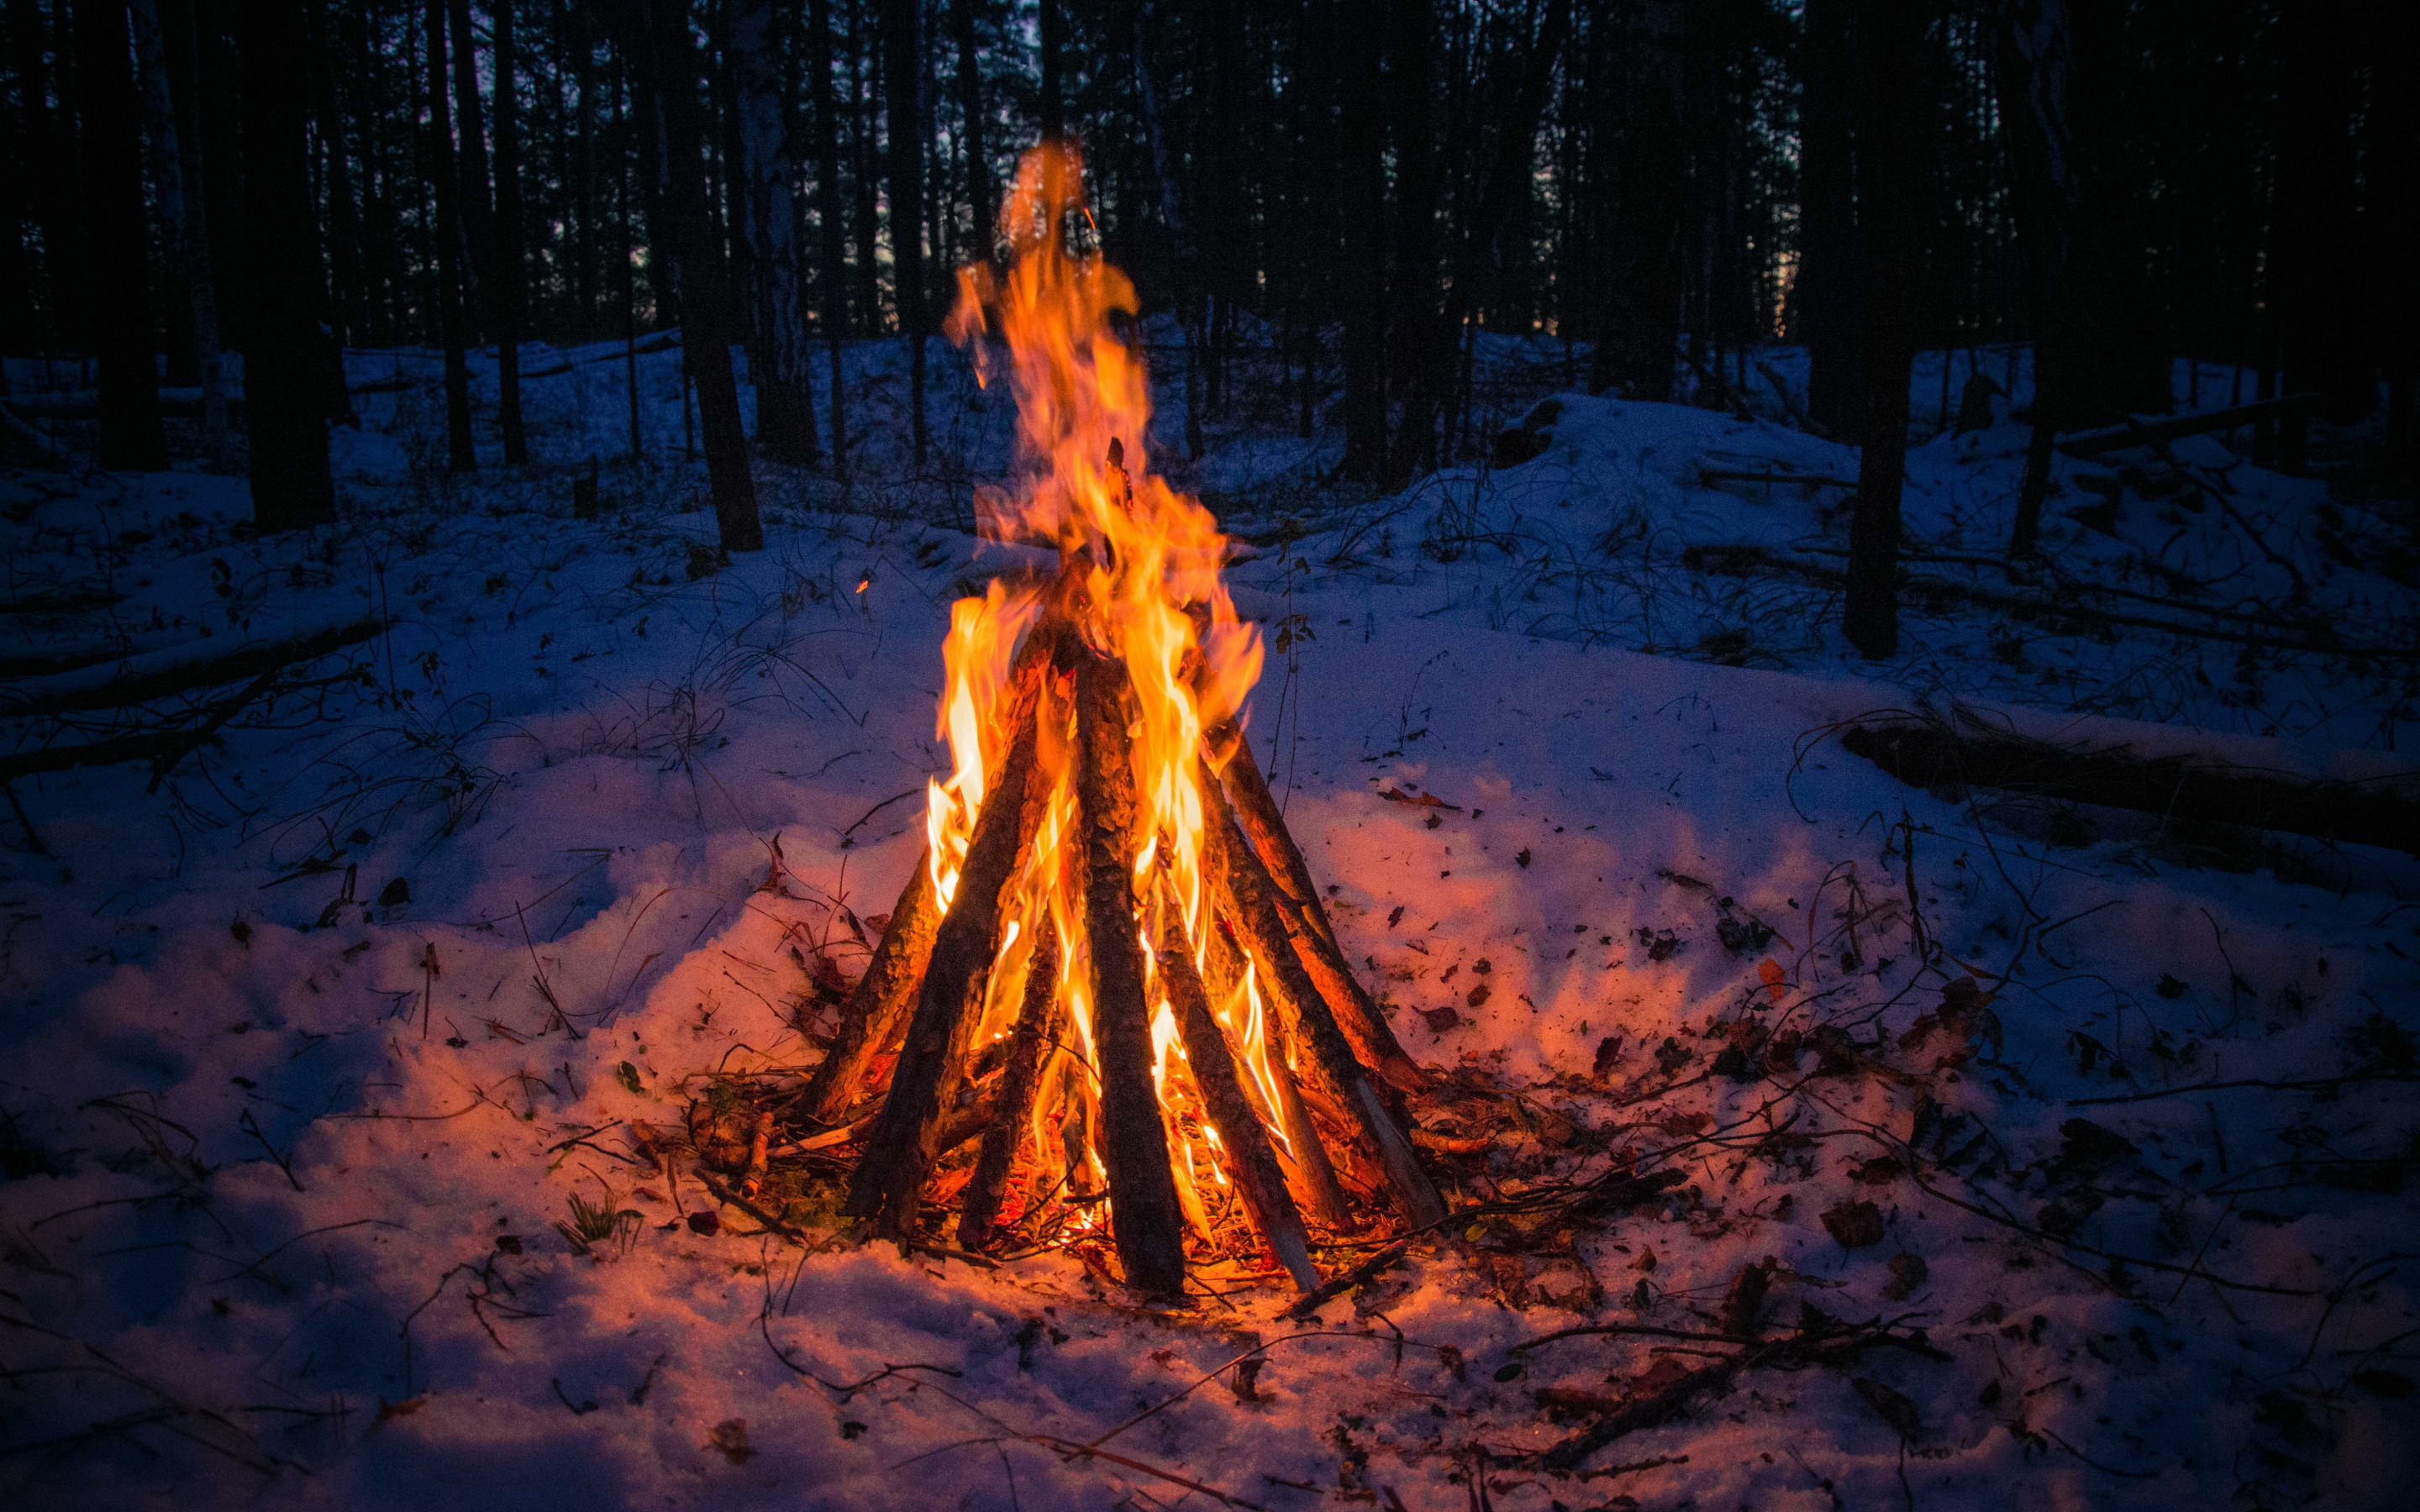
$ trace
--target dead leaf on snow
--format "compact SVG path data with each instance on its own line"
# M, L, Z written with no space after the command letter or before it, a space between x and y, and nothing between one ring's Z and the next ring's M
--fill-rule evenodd
M1873 1202L1858 1201L1838 1204L1823 1212L1821 1220L1827 1232L1845 1249L1854 1250L1880 1243L1885 1237L1885 1224L1880 1211Z

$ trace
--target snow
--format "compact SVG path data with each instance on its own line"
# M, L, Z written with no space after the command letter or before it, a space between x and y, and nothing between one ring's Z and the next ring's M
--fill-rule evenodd
M2420 926L2409 857L2353 845L2362 891L2194 867L2127 838L2058 849L1809 737L1859 713L1959 701L2034 733L2334 776L2395 771L2408 671L2149 635L2066 636L1963 603L1911 604L1900 659L1854 661L1819 586L1695 574L1683 547L1749 542L1803 553L1845 540L1843 490L1701 483L1704 467L1854 476L1854 452L1761 418L1565 393L1537 461L1444 473L1394 499L1356 499L1316 482L1336 438L1233 421L1187 465L1175 385L1163 377L1156 464L1233 502L1240 609L1292 633L1265 676L1251 732L1343 934L1414 1057L1580 1125L1512 1125L1489 1161L1440 1164L1458 1208L1544 1179L1595 1176L1619 1147L1688 1170L1687 1186L1581 1231L1576 1263L1500 1213L1452 1229L1303 1323L1270 1287L1155 1317L1058 1254L985 1270L942 1257L688 1227L706 1195L639 1160L634 1125L675 1126L709 1074L812 1065L796 1020L816 953L860 959L836 907L885 912L914 856L926 775L950 599L1031 554L966 534L968 488L1006 470L1011 416L936 345L933 471L909 470L900 346L849 347L855 488L766 468L768 549L718 568L698 467L668 457L681 433L676 349L642 356L648 464L628 468L621 346L529 353L532 468L446 481L431 353L355 354L364 426L334 433L348 523L316 537L251 537L241 483L200 474L6 477L8 594L70 581L116 589L115 627L147 647L380 611L396 629L261 713L150 794L139 765L19 779L44 856L11 827L1 857L0 1181L0 1483L14 1504L929 1506L1208 1505L1170 1475L1276 1509L1343 1500L1461 1509L1480 1453L1497 1506L1651 1506L2403 1504L2419 1480L2410 1377L2411 1104L2393 1080L2071 1104L2212 1081L2323 1079L2408 1056ZM2331 617L2350 642L2410 622L2401 584L2319 549L2319 485L2260 472L2212 440L2178 458L2216 479L2306 589L2215 508L2174 521L2130 495L2110 535L2050 513L2051 548L2078 578L2150 585L2156 563L2210 582L2219 601ZM1521 1459L1564 1437L1530 1394L1637 1378L1673 1340L1606 1335L1512 1348L1590 1320L1705 1331L1738 1272L1775 1260L1767 1323L1897 1317L1948 1357L1872 1350L1849 1370L1752 1371L1679 1421L1626 1435L1562 1480ZM1699 1079L1733 1024L1837 1020L1870 1045L1939 1011L1963 963L1993 975L2003 1042L1950 1071L1892 1049L1940 1108L1917 1130L1915 1086L1876 1074ZM1910 537L1937 556L1997 551L2025 439L2000 400L1993 428L1910 453ZM1486 435L1563 381L1559 346L1491 344ZM1989 1133L1980 1157L1869 1183L1857 1171L1911 1137L1931 1153ZM640 1217L583 1257L556 1232L574 1195ZM2011 1230L2077 1194L2102 1197L2060 1245ZM1886 1240L1843 1250L1821 1215L1874 1202ZM98 622L33 620L0 656L91 639ZM1906 1446L1850 1376L1909 1397L1921 1427ZM1256 1401L1218 1379L1128 1422L1262 1344ZM571 519L568 477L601 456L602 518ZM2132 1148L2077 1179L2076 1118ZM1912 1293L1886 1296L1900 1254L1927 1262ZM1919 966L1909 894L1940 954ZM1775 932L1734 952L1724 918Z

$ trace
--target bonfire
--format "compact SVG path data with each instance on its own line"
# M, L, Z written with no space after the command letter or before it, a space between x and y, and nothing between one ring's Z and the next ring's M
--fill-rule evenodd
M1016 401L1021 465L1016 484L977 500L985 535L1057 545L1057 573L954 605L938 722L955 769L928 787L925 846L796 1111L862 1142L843 1211L905 1244L916 1242L955 1191L955 1240L968 1252L1108 1234L1126 1284L1150 1294L1181 1293L1190 1260L1273 1261L1305 1290L1319 1285L1313 1237L1425 1228L1445 1212L1401 1125L1402 1098L1423 1082L1345 958L1316 886L1243 738L1241 710L1263 665L1257 631L1239 620L1219 574L1228 543L1208 511L1149 471L1148 391L1129 281L1090 251L1073 150L1049 145L1027 155L1001 213L1004 267L966 269L948 332L970 347L986 384L1004 378Z

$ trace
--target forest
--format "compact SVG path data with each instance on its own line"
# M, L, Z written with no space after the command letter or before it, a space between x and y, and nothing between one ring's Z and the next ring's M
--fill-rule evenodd
M2419 315L2402 262L2420 187L2420 34L2386 4L2148 0L5 0L0 83L0 1491L11 1504L700 1505L1496 1508L2404 1504L2420 1490L2413 1287L2420 1053L2420 626Z

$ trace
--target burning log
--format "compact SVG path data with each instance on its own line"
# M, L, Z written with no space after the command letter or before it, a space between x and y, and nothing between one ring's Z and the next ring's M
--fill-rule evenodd
M1227 1170L1255 1226L1299 1288L1309 1291L1320 1283L1310 1257L1307 1231L1289 1194L1266 1128L1250 1101L1190 953L1191 942L1172 910L1156 959L1177 1017L1177 1024L1196 1082L1229 1157Z
M1278 888L1251 849L1234 842L1233 815L1218 784L1202 782L1215 819L1207 826L1223 864L1215 874L1223 907L1241 922L1241 934L1257 944L1255 962L1266 966L1288 1036L1311 1053L1304 1059L1313 1095L1329 1105L1325 1110L1334 1121L1359 1132L1358 1145L1379 1164L1412 1226L1425 1227L1445 1218L1442 1200L1419 1165L1407 1138L1396 1124L1330 1010L1294 949L1275 899Z
M1080 755L1078 796L1083 823L1084 916L1093 964L1094 1037L1099 1060L1103 1158L1108 1169L1116 1245L1130 1284L1153 1292L1181 1292L1185 1269L1178 1199L1151 1068L1151 1037L1133 883L1135 797L1126 731L1123 669L1089 656L1078 667L1077 697Z
M1405 1092L1420 1090L1426 1083L1350 968L1302 856L1293 841L1267 784L1232 718L1211 733L1208 739L1236 821L1275 884L1281 914L1299 956L1357 1052L1370 1066L1392 1085Z
M930 851L919 855L911 880L891 915L866 969L843 1007L833 1043L796 1104L799 1113L825 1124L838 1121L850 1103L864 1092L864 1075L875 1057L890 1045L914 1001L928 964L941 916L933 887Z
M816 1148L863 1135L844 1211L905 1246L921 1243L920 1212L962 1192L955 1233L969 1253L998 1247L1013 1233L1043 1245L1111 1242L1127 1284L1149 1294L1181 1295L1193 1259L1273 1257L1298 1288L1319 1287L1311 1227L1342 1234L1394 1217L1407 1232L1442 1222L1445 1207L1380 1089L1417 1090L1423 1081L1357 980L1232 714L1259 675L1260 646L1218 579L1227 546L1212 517L1143 468L1148 387L1112 316L1133 312L1132 291L1114 269L1069 251L1075 176L1030 159L1000 223L1020 252L1002 282L985 268L966 272L953 333L979 338L997 317L1016 369L1021 439L1035 469L1021 499L986 495L985 534L1059 542L1062 570L1045 590L1001 583L954 607L939 720L956 770L928 788L926 847L795 1112L827 1126ZM878 1091L881 1109L864 1125L846 1124L851 1109ZM978 340L979 368L998 357Z
M941 1152L933 1134L945 1096L965 1074L977 1025L975 1015L997 952L1001 900L1038 817L1026 801L1028 781L1034 764L1037 675L1017 699L1012 727L1017 732L973 834L956 887L956 903L939 923L884 1107L873 1130L844 1211L851 1216L875 1218L887 1237L908 1238L924 1181Z
M1038 943L1029 970L1019 1015L1002 1079L998 1117L986 1129L975 1171L965 1193L959 1230L960 1243L969 1250L982 1250L986 1245L1003 1200L1016 1155L1041 1090L1048 1057L1055 1050L1059 1025L1063 1018L1055 963L1045 958Z
M1282 1053L1264 1057L1265 1069L1272 1089L1277 1122L1295 1159L1293 1186L1299 1205L1306 1208L1326 1227L1342 1232L1356 1227L1351 1211L1324 1142L1315 1128L1296 1078ZM1210 983L1222 1002L1245 995L1246 955L1226 930L1215 928L1209 932Z

